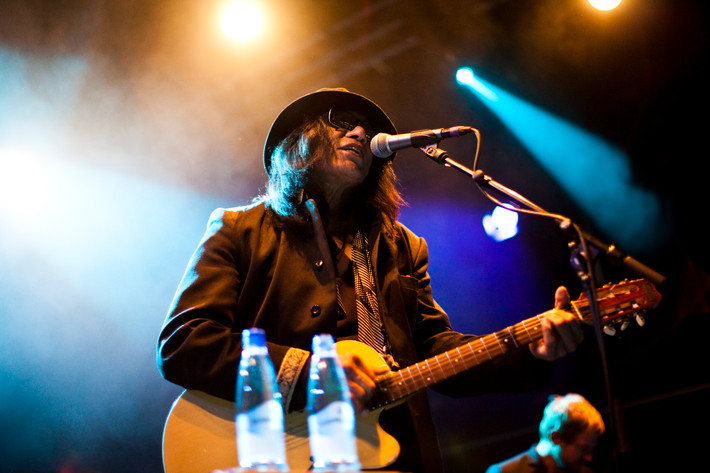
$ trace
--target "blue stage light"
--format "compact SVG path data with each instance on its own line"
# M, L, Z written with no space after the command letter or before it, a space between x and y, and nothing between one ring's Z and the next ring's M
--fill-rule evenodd
M516 212L497 206L492 213L484 216L482 222L486 234L494 240L499 242L516 236L518 232L518 215Z

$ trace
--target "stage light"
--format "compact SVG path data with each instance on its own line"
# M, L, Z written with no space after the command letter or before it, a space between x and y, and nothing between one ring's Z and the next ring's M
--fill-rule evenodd
M621 0L589 0L590 5L599 10L606 11L612 10L618 6L621 2Z
M473 80L473 72L471 68L463 67L457 70L456 74L456 78L459 83L464 84L470 84Z
M602 229L614 238L614 243L630 251L653 250L668 237L668 227L663 219L660 200L656 195L634 184L628 156L619 148L582 129L499 88L475 75L460 69L456 76L457 80L472 91L501 121L540 164L593 220Z
M491 101L498 100L494 92L483 84L474 74L471 68L464 67L458 69L456 75L457 82L472 88L480 95Z
M258 35L262 28L263 22L262 14L259 8L253 3L245 1L237 1L229 4L222 13L221 20L221 26L224 33L231 39L235 41L247 41L252 39Z
M482 222L486 234L494 240L498 242L511 238L517 235L518 231L518 213L502 207L497 206L492 213L484 216Z

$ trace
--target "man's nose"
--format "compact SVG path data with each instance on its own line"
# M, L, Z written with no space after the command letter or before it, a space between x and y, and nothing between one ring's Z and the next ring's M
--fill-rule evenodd
M351 137L353 137L359 141L368 144L366 143L367 139L367 135L365 130L363 126L359 125L357 125L351 130L346 134L346 136Z

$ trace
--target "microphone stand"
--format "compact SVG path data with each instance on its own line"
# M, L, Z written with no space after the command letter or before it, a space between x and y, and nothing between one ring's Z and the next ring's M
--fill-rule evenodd
M619 454L628 451L628 444L621 420L622 414L619 403L612 395L611 385L595 282L593 265L591 256L603 255L609 260L652 282L657 286L663 285L665 281L664 276L621 251L613 244L607 244L585 232L568 218L547 211L520 194L490 178L480 170L473 170L451 159L446 151L433 145L420 148L426 155L439 164L455 169L471 177L487 196L487 190L493 190L520 206L520 210L529 209L525 212L553 218L559 221L559 228L570 237L569 246L571 253L570 261L580 280L582 286L587 295L592 316L594 329L605 385L605 390L609 412L610 433L612 448L612 458L616 471L619 471Z
M522 207L533 211L532 213L555 218L560 220L560 228L567 234L573 233L580 241L574 245L589 247L593 252L586 251L584 255L604 255L607 260L628 270L650 281L658 287L663 286L666 279L663 275L623 252L613 244L604 243L599 239L577 227L570 219L550 212L535 204L520 194L495 181L481 171L471 169L451 159L446 151L431 145L430 147L420 148L426 155L439 164L453 168L471 177L479 186L497 191L500 194L504 195ZM588 273L592 274L591 267Z

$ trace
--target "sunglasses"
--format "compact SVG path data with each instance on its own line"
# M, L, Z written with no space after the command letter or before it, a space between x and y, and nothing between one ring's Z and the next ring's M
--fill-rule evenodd
M365 135L367 142L371 141L374 131L368 121L359 115L353 112L335 110L331 108L325 116L325 117L329 124L335 128L351 131L358 126L361 126L365 131Z

